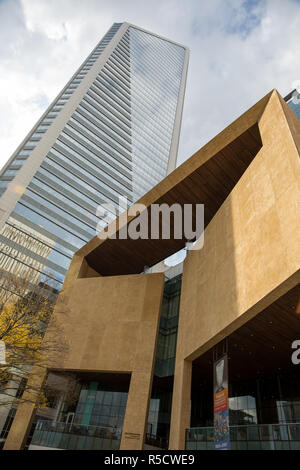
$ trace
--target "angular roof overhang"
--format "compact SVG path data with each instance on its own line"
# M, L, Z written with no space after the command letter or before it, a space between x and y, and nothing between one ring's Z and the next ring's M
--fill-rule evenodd
M272 91L241 116L157 185L137 202L146 206L149 228L151 227L150 209L152 204L161 204L165 203L170 206L175 203L182 204L204 204L204 227L209 223L248 167L259 151L263 144L259 129L259 120L272 94L278 92ZM180 239L175 239L173 221L171 217L171 239L162 239L160 226L160 237L156 239L118 239L119 230L124 231L135 217L129 217L125 222L121 215L117 221L114 239L107 237L103 239L95 237L76 253L80 256L84 256L89 266L103 276L141 273L145 266L152 266L185 247L186 240L184 236Z

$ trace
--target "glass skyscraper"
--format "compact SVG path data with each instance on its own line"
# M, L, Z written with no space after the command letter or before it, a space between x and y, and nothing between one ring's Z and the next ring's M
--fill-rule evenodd
M51 276L61 285L74 253L95 235L99 220L96 215L97 206L108 202L117 208L119 196L126 197L129 205L137 200L175 168L189 54L187 48L127 23L115 23L105 35L15 152L0 173L0 271L9 270L20 275L30 272L35 281L44 282Z
M295 90L294 90L288 94L284 99L288 104L299 120L300 118L300 94Z
M300 118L300 96L298 99L298 104L297 102L295 103L292 101L291 101L288 103L290 107L298 118L299 120Z

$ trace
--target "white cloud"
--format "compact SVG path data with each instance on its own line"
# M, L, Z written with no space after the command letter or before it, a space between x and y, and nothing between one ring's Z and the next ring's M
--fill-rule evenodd
M283 95L289 92L294 81L300 79L299 46L300 16L300 2L293 0L211 0L207 2L196 0L154 0L150 1L140 0L19 0L0 0L0 132L2 145L0 159L0 167L6 161L40 116L113 22L128 21L189 46L191 54L181 138L179 162L187 158L265 94L273 88L278 88Z

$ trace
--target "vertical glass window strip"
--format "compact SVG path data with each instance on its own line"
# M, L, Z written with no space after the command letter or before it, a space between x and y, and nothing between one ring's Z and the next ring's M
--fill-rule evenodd
M172 138L185 55L185 49L168 41L164 40L130 27L125 39L130 49L131 71L131 101L132 123L133 169L133 186L134 200L146 192L166 175Z

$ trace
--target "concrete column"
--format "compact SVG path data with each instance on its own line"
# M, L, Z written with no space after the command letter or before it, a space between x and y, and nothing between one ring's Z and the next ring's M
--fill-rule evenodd
M20 450L24 448L36 411L35 403L37 402L40 391L46 379L47 372L38 368L34 368L28 382L28 387L24 392L22 398L22 402L18 407L15 417L4 445L3 450Z
M190 408L191 392L192 370L192 362L183 360L176 364L174 378L172 406L169 449L174 450L185 450L185 430L190 427Z
M132 373L129 390L126 410L121 441L120 450L142 450L144 445L148 415L149 403L152 384L152 374L149 372L141 372L137 371Z

